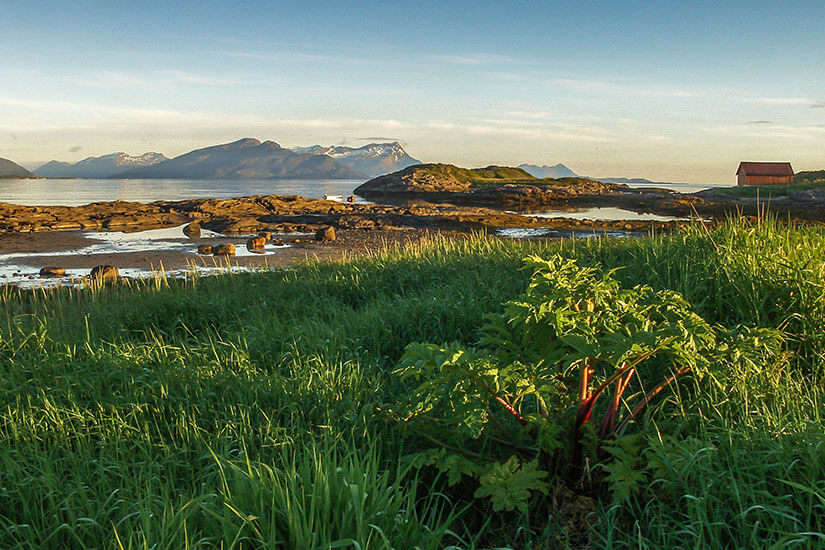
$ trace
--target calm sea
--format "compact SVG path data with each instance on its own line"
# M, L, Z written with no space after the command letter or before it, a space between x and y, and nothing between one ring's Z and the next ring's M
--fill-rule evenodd
M353 190L363 182L358 180L140 180L96 179L62 179L20 180L0 180L0 202L28 205L54 205L77 206L94 202L120 200L147 203L159 200L179 200L199 198L228 198L255 195L277 194L282 195L300 195L311 198L321 198L325 195L341 200L352 194Z
M28 205L54 205L77 206L93 202L120 200L147 203L159 200L180 200L200 198L229 198L254 195L299 195L311 198L321 198L325 196L333 200L343 201L361 184L361 180L131 180L105 179L63 179L17 180L0 180L0 202ZM547 210L539 214L547 216L587 217L595 219L640 219L637 214L614 208L583 209L577 216L571 209ZM680 184L670 184L657 186L688 193L699 191L711 186ZM355 202L368 202L356 196ZM632 185L637 188L647 185Z

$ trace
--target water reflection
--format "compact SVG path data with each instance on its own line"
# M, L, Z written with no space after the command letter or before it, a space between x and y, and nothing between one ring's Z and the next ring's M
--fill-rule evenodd
M665 221L675 221L688 219L688 218L637 212L616 207L590 207L586 208L571 208L535 211L533 212L528 211L512 212L532 217L545 218L555 218L560 217L572 219L585 220L616 221L614 220Z

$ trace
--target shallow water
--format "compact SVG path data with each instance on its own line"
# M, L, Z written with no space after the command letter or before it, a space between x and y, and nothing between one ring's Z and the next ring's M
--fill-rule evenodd
M202 230L200 239L190 239L183 232L184 225L174 227L129 233L113 232L83 232L85 236L95 241L86 246L78 249L31 254L27 253L0 254L0 284L13 283L20 288L32 288L79 284L80 279L88 274L89 268L66 269L66 277L48 278L39 278L39 267L31 267L24 260L32 256L75 256L118 253L165 252L195 253L197 244L203 240L225 238L222 234L206 230ZM231 239L236 246L236 253L234 257L247 257L272 255L290 246L268 242L262 251L251 252L235 239ZM202 274L226 271L231 266L198 266L194 264L187 269L167 271L166 275L172 277L181 277L193 271ZM149 269L123 268L119 270L121 276L131 278L150 277L157 273ZM211 256L200 256L220 262L226 258Z
M599 237L608 237L625 238L635 233L632 232L617 230L562 230L547 228L500 228L496 230L496 234L502 236L512 238L529 238L542 237L573 238L577 239Z
M689 218L652 214L654 213L641 213L616 207L590 207L586 208L562 209L547 210L540 212L520 212L524 215L532 217L547 218L554 218L561 217L582 220L595 220L612 221L619 220L662 221L676 221L688 219Z

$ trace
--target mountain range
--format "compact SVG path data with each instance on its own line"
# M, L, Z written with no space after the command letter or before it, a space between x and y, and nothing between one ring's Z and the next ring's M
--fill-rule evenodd
M198 149L171 159L159 153L149 153L139 156L116 153L100 157L91 157L74 164L56 161L49 162L36 169L35 173L41 177L164 179L277 179L281 178L314 179L336 178L347 179L364 179L395 171L421 162L409 156L398 142L371 144L358 148L336 146L326 147L318 145L288 149L272 141L261 141L251 138L245 138L235 142Z
M369 144L359 148L353 148L342 146L331 146L327 147L316 145L309 147L297 147L292 150L299 153L310 153L316 155L326 155L343 165L370 178L400 170L412 165L421 164L420 161L409 156L398 141L390 143L377 143Z
M0 157L0 178L36 178L37 176L33 173L19 165L9 160Z
M570 168L560 163L552 166L545 165L541 166L530 164L522 164L517 166L536 178L552 178L557 179L565 177L578 177L606 183L627 184L661 184L666 185L672 182L663 182L653 181L642 178L610 177L599 177L581 176L575 173Z
M54 178L106 178L134 167L150 166L168 160L163 154L151 152L138 156L132 156L122 152L119 152L99 157L89 157L74 164L66 162L54 161L49 162L37 168L34 172L41 177Z

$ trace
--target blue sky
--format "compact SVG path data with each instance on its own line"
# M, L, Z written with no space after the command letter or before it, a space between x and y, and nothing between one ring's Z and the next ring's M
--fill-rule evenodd
M5 32L0 37L0 155L30 167L52 159L73 161L117 151L135 154L156 150L172 157L195 148L247 137L270 138L286 146L400 140L412 155L428 162L450 162L464 166L565 163L579 174L597 176L629 176L696 183L730 183L739 160L789 160L797 170L825 168L825 2L784 4L751 2L487 2L407 2L389 5L370 2L162 3L0 1Z

